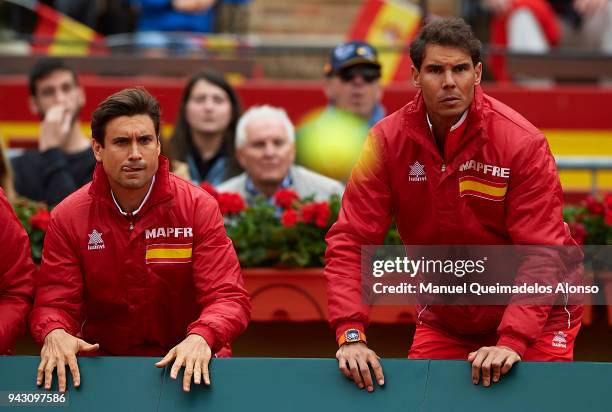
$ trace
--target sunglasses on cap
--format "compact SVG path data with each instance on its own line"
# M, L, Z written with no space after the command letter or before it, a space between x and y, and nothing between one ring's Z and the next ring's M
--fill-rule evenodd
M378 80L381 76L380 69L376 67L366 66L355 66L345 69L339 71L337 75L343 82L349 82L353 80L356 76L361 76L366 83L371 83Z

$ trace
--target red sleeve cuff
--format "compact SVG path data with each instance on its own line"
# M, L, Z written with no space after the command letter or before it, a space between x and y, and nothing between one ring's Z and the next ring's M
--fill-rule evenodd
M497 346L505 346L515 351L522 359L527 348L528 344L527 340L526 340L515 335L504 334L506 335L501 335L497 342Z
M363 324L359 322L343 322L345 323L340 323L336 328L336 341L337 343L340 337L346 330L351 329L356 329L360 331L364 336L365 334L365 330Z
M67 326L61 322L57 321L51 321L43 327L38 335L34 337L36 343L42 346L47 335L52 331L56 329L64 329L67 333L72 334Z
M204 325L199 325L193 327L188 330L188 334L196 334L204 338L211 349L211 352L214 354L218 352L221 348L221 343L216 338L215 332L211 327Z

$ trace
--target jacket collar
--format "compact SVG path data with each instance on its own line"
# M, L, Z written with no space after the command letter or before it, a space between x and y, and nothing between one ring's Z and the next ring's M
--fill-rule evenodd
M448 159L443 159L434 141L434 138L427 121L427 112L424 100L421 91L419 90L412 102L406 107L406 111L404 117L403 128L408 131L408 136L417 143L424 147L431 152L434 157L449 164L454 162L459 154L465 149L475 143L479 148L488 138L485 133L480 133L483 128L483 120L484 94L480 85L475 85L474 98L468 110L468 114L465 120L465 131L462 138L458 141L455 147L447 151L448 155ZM410 133L411 128L416 133Z
M159 158L158 169L155 175L155 182L153 189L147 202L143 205L139 215L143 214L151 207L166 201L172 199L172 192L170 186L169 162L167 158L160 155ZM101 162L97 162L94 172L92 183L89 189L89 194L93 199L104 202L114 209L119 213L112 198L110 184Z

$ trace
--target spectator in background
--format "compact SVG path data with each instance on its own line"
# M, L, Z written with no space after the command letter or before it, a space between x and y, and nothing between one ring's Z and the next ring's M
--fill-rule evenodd
M612 1L608 0L485 0L484 4L494 13L491 25L491 45L507 47L511 51L519 52L546 53L556 46L612 53ZM501 56L496 56L491 60L492 72L497 80L511 80L505 68L505 59Z
M36 201L43 201L52 207L84 184L91 180L96 161L91 148L91 143L84 135L79 126L79 115L85 101L84 93L78 82L77 74L60 59L54 58L46 58L37 62L30 72L29 81L30 98L29 103L32 113L39 115L42 119L38 150L30 150L12 160L15 189L18 194Z
M236 93L226 80L220 75L212 72L204 71L192 77L185 88L181 101L178 118L174 132L170 140L170 146L168 150L173 161L173 167L178 174L190 179L197 184L207 181L215 186L228 179L239 174L242 170L235 157L234 138L236 125L241 113L241 106Z
M370 128L385 116L385 111L380 102L382 97L382 88L380 83L381 67L377 57L377 51L368 43L357 41L353 41L338 46L334 49L329 62L325 65L324 70L327 77L325 90L330 106L355 114L367 121Z
M138 20L136 41L141 47L157 49L157 48L172 49L179 51L197 50L202 48L201 39L169 32L208 33L212 33L218 28L222 29L231 28L239 28L239 24L231 20L227 13L236 13L251 0L131 0L132 5L136 6L139 15ZM216 22L219 9L226 3L235 6L231 11L227 8L221 23Z
M211 32L213 28L214 16L214 11L216 0L131 0L139 8L138 31L177 31L207 33Z
M244 114L238 123L236 134L236 154L239 162L246 171L242 174L229 180L218 187L219 192L239 192L248 203L252 203L257 196L264 195L269 201L278 190L290 188L296 191L301 198L312 196L318 201L328 200L331 195L336 194L341 195L344 189L341 183L300 166L293 165L295 157L295 133L294 128L285 111L281 109L265 105L253 107Z
M327 109L319 116L308 122L298 131L297 152L298 163L334 178L346 180L359 155L359 151L367 135L368 129L385 116L385 111L381 103L383 91L380 83L381 69L376 50L366 42L353 41L336 46L331 54L329 62L324 67L326 77L325 92L329 103ZM334 158L325 159L326 154L333 153Z
M35 267L31 259L30 246L26 232L16 216L3 191L0 188L0 222L2 222L2 230L0 230L0 243L3 247L0 253L0 355L9 355L16 339L26 331L26 320L32 304L33 288L33 275Z

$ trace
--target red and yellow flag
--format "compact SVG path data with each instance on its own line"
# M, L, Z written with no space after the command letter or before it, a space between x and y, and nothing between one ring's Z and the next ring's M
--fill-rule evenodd
M459 188L460 196L474 196L495 201L499 201L504 200L507 189L507 183L501 183L493 182L473 176L464 176L459 179Z
M40 2L36 2L34 10L38 17L38 21L35 29L33 35L36 40L32 46L32 51L36 53L61 56L103 54L106 52L105 47L98 44L102 41L102 36L92 29L85 25L71 18Z
M365 41L383 50L379 50L379 60L382 66L382 81L384 85L394 81L402 81L410 78L411 60L407 51L397 50L389 51L385 48L406 48L410 43L417 33L421 25L422 15L420 8L416 5L396 3L388 0L367 0L362 7L349 33L349 40L360 40Z
M192 252L192 244L152 244L146 246L145 264L160 263L187 263L191 262Z

